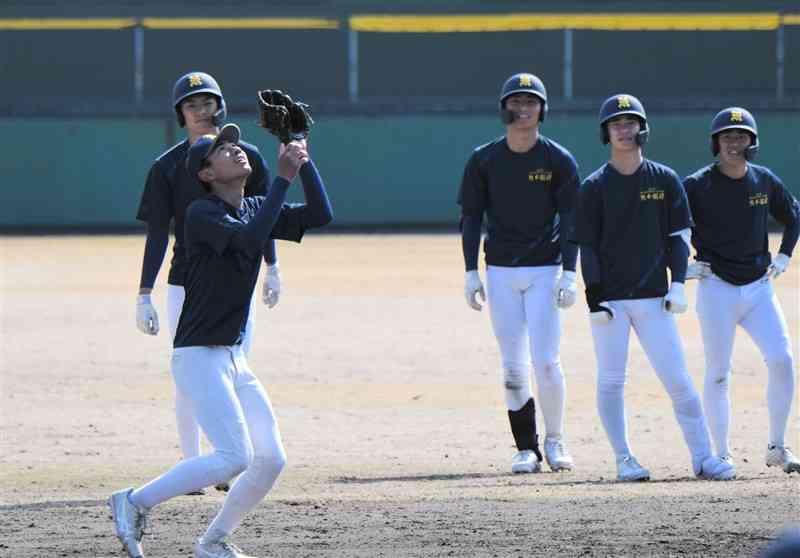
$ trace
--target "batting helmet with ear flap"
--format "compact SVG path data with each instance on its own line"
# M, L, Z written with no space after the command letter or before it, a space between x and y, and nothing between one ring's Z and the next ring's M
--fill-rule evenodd
M610 141L607 125L608 121L616 117L624 115L631 115L637 117L640 122L641 128L637 135L636 140L638 145L643 145L647 142L650 130L645 111L641 102L634 96L627 94L617 94L604 101L601 107L599 115L601 131L601 139L604 145L607 145Z
M758 134L756 122L752 114L746 109L739 107L729 107L719 112L712 120L710 133L711 139L711 150L713 155L717 156L720 150L718 137L720 133L726 130L735 129L746 131L751 137L751 145L746 149L744 153L746 160L751 160L757 155L759 148Z
M209 74L202 72L190 72L180 77L176 82L173 88L173 104L177 117L178 122L181 127L185 127L185 120L180 108L181 103L190 96L203 93L213 95L217 98L218 104L218 109L213 116L213 122L215 126L219 127L225 122L227 115L226 105L220 87L215 79Z
M505 100L512 95L519 93L529 93L539 98L541 102L541 109L538 120L542 123L545 119L547 111L547 96L546 89L542 81L535 75L528 73L519 73L512 76L505 81L502 87L499 100L500 116L504 124L510 124L514 119L514 113L505 108Z

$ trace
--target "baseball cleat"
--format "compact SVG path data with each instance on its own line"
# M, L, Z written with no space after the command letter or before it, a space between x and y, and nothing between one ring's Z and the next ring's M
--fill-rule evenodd
M729 453L719 456L722 460L727 462L735 466L733 458L733 456Z
M144 558L141 542L146 526L146 512L132 504L129 500L129 496L133 489L130 488L113 493L108 502L115 525L117 537L130 558Z
M622 482L641 481L647 481L650 479L650 475L649 471L641 466L634 456L629 455L617 459L617 480Z
M769 445L766 456L766 464L768 467L777 466L782 468L787 473L797 472L800 473L800 461L793 454L788 447L784 446Z
M215 489L218 491L226 493L230 491L230 486L229 482L223 482L215 485Z
M195 558L257 558L257 557L245 554L240 548L228 542L224 539L206 542L201 538L197 543L195 550Z
M544 443L545 458L550 468L553 472L564 471L570 471L574 468L574 463L572 458L566 450L562 441L560 438L552 438L546 437Z
M715 456L709 456L703 460L698 466L694 466L695 475L699 479L719 481L733 480L736 476L736 470L731 458L731 461Z
M529 473L537 473L541 471L541 464L534 451L532 450L523 450L516 453L512 459L511 471L516 474Z

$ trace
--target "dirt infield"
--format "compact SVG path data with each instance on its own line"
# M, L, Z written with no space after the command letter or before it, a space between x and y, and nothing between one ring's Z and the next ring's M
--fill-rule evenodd
M498 353L487 314L468 310L462 296L463 267L457 235L370 235L309 235L301 246L279 243L284 289L280 303L273 311L259 305L251 366L268 389L279 419L289 463L277 487L234 535L238 545L259 556L395 557L496 556L754 556L788 523L800 519L800 478L763 465L767 438L766 371L758 351L746 335L739 334L734 358L732 447L738 464L738 479L727 484L693 480L689 458L665 394L636 341L632 341L627 399L632 447L655 479L647 484L614 483L614 462L595 407L595 362L584 304L565 311L562 361L567 377L566 434L578 469L572 473L513 476L508 471L514 449L503 404ZM8 238L0 239L2 340L0 390L0 558L122 556L104 500L112 491L149 480L179 459L174 422L163 269L154 295L163 324L157 338L143 336L135 328L135 297L144 242L140 236ZM148 557L186 557L223 498L212 491L204 497L180 497L154 509L145 547ZM791 270L776 282L797 354L799 264L793 260ZM696 386L702 386L703 350L693 308L679 322ZM788 442L799 450L798 421L794 412ZM693 304L695 284L687 290Z

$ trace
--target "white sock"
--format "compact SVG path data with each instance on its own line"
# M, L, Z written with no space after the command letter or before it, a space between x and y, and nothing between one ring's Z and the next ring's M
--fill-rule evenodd
M624 382L601 381L598 386L597 397L598 412L610 443L617 459L631 454L628 438L624 400Z
M700 472L696 469L704 460L712 455L711 441L699 396L692 387L679 396L673 396L672 401L675 414L690 452L696 473Z
M565 405L565 379L559 362L534 367L538 391L538 400L544 421L546 437L560 439L563 433L563 421Z
M704 383L703 403L708 422L709 429L714 441L718 453L721 457L730 454L729 443L729 429L731 409L731 403L729 389L730 370L723 374L715 374L710 371L706 373Z
M767 362L768 370L767 398L769 414L769 428L770 444L783 447L785 443L785 434L795 392L795 374L791 356L787 355L784 359Z

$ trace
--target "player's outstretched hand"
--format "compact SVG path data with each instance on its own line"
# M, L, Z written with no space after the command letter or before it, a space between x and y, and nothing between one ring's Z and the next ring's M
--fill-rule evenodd
M279 269L278 265L272 265L267 267L267 271L263 286L263 291L262 296L264 304L268 306L270 309L275 307L279 301L281 289L281 285Z
M683 283L676 282L672 282L667 295L664 297L663 302L664 309L669 312L676 314L680 314L686 312L688 305L685 293L685 288Z
M695 279L700 280L709 277L712 273L711 267L709 263L701 261L694 261L687 266L686 280L690 280Z
M278 147L278 175L290 182L295 178L301 166L310 160L308 152L306 140L297 140L286 144L280 143Z
M152 304L150 294L144 294L137 297L137 326L139 330L148 335L156 335L159 331L159 325L157 313L154 306Z
M465 296L468 306L477 311L481 311L483 306L477 299L476 294L485 304L486 298L485 291L478 272L477 270L466 271L465 280L465 285L464 290Z
M555 302L557 307L564 309L571 307L575 303L577 292L576 280L577 274L573 271L568 271L564 270L561 275L555 289Z
M775 279L780 275L785 272L789 264L790 257L782 253L778 253L773 260L767 271L767 274L770 278Z

